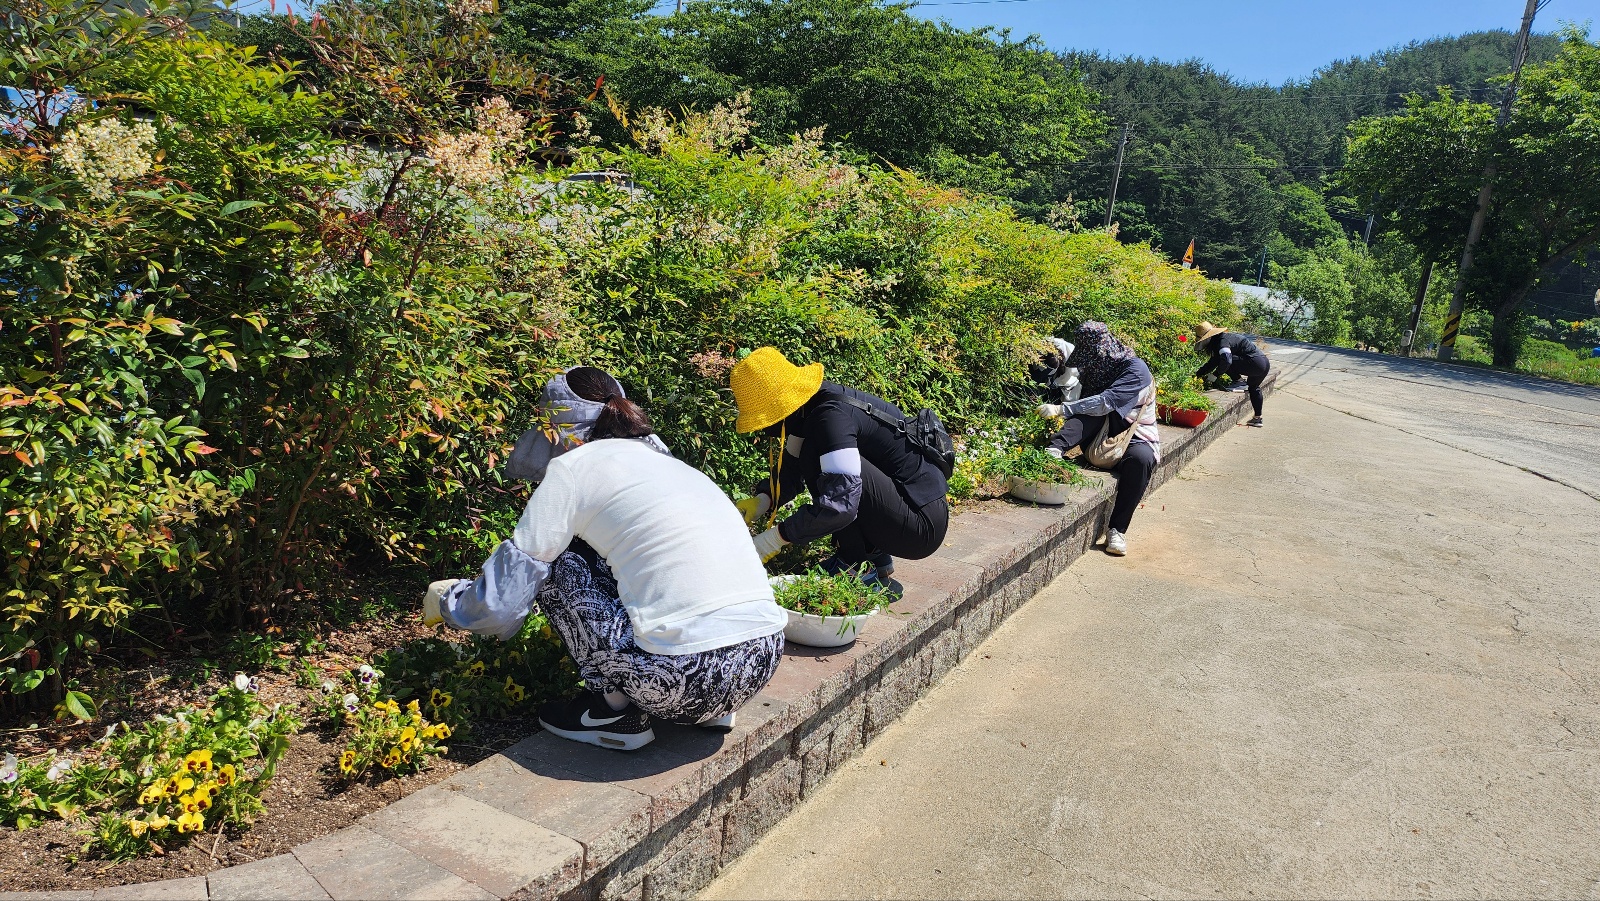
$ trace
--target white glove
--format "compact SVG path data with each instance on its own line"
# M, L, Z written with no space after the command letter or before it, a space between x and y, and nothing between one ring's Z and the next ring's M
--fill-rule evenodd
M423 601L423 619L424 625L431 626L444 623L442 612L442 600L447 593L462 580L456 579L448 579L432 582L426 591Z
M740 500L735 502L735 506L741 513L747 526L753 526L763 518L771 510L771 499L765 494L759 494L753 497Z
M1204 385L1209 388L1218 381L1216 374L1208 374L1203 378Z
M780 535L778 527L774 526L755 536L753 540L756 551L763 563L772 559L788 542Z
M1037 410L1040 415L1046 418L1062 418L1065 414L1065 408L1061 405L1045 403L1038 406Z

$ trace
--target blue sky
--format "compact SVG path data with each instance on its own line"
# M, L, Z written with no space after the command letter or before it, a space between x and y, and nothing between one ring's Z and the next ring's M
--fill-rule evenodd
M967 28L989 25L1011 28L1018 36L1037 32L1051 49L1096 50L1118 56L1130 55L1176 61L1197 57L1242 80L1274 84L1307 77L1326 62L1369 53L1413 40L1494 28L1517 29L1525 3L1521 0L1221 0L1025 0L972 2L958 5L947 0L931 0L917 9L917 14ZM1538 15L1535 31L1553 31L1561 21L1600 23L1600 0L1554 0Z

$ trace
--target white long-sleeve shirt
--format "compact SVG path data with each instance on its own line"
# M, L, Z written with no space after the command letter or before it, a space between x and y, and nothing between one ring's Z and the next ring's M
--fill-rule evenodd
M703 473L636 440L608 439L588 443L551 460L545 479L531 497L512 535L486 562L480 579L460 584L446 596L443 606L446 622L477 633L510 637L529 613L552 563L576 536L582 538L606 560L618 584L620 600L632 623L636 644L645 652L680 655L716 649L782 631L787 617L774 601L772 590L740 514L723 492Z

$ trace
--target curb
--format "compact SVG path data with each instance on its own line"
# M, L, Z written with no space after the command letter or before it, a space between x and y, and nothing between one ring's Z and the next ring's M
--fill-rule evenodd
M841 650L788 646L775 678L741 711L736 729L725 736L675 724L657 724L655 743L625 755L541 733L337 831L282 854L200 876L88 891L0 893L0 899L106 899L519 899L549 898L650 899L687 897L706 885L974 649L1005 619L1093 545L1111 509L1114 476L1100 474L1058 509L995 501L953 517L946 542L933 557L896 566L906 593L891 615L873 617L853 644ZM1196 430L1162 428L1163 456L1149 489L1161 486L1250 410L1245 394L1210 393L1219 409Z

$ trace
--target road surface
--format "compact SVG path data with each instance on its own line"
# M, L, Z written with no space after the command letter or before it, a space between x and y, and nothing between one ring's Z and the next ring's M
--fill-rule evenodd
M1128 559L1091 553L1039 594L902 718L706 890L706 898L1207 897L1600 897L1600 430L1600 391L1357 353L1282 344L1272 349L1281 389L1267 401L1265 430L1236 428L1148 501L1133 522Z

